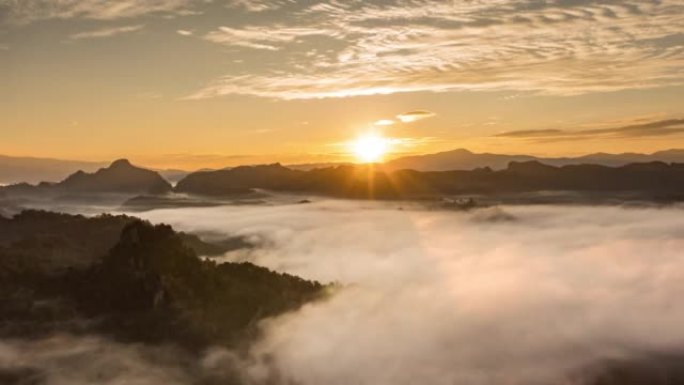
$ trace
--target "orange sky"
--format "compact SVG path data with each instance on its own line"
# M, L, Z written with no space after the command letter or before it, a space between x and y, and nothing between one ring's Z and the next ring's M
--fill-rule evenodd
M360 2L225 0L126 1L125 5L95 0L28 0L6 4L0 15L0 150L1 154L93 160L127 157L148 166L195 168L278 161L292 163L352 160L346 141L371 131L393 139L392 155L441 151L463 147L475 151L545 155L575 155L593 152L647 152L684 146L682 115L684 52L682 3L673 0L650 4L633 0L612 4L589 0L571 3L519 1L475 2L377 0ZM420 119L401 119L405 114L419 111Z

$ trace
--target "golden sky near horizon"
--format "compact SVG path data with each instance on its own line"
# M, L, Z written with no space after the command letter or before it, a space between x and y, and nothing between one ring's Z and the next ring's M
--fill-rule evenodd
M684 146L684 5L683 1L497 0L444 1L422 0L326 0L0 0L0 154L104 161L125 156L148 166L196 168L279 161L286 163L321 162L353 159L347 142L368 132L390 138L390 156L466 148L476 151L556 156L603 152L648 152Z

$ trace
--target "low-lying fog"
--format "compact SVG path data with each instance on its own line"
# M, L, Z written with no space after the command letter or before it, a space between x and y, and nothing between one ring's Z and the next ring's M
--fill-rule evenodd
M273 269L327 282L336 281L344 286L330 300L307 306L300 311L265 323L266 337L252 349L253 359L246 364L248 376L257 381L276 374L301 384L449 384L556 383L580 379L586 368L606 359L637 357L642 354L684 349L684 307L680 302L684 292L684 216L680 209L625 209L617 207L585 207L523 206L482 209L466 213L405 207L400 211L397 204L331 201L303 205L160 210L142 214L151 221L171 223L180 230L249 236L262 246L252 251L228 254L226 260L248 260Z
M339 282L339 289L329 298L263 324L264 337L251 348L250 357L237 361L231 353L214 350L201 359L202 365L215 369L225 365L240 365L247 383L273 383L313 385L516 384L581 384L607 360L637 358L654 353L684 353L684 211L678 209L563 206L508 206L463 212L432 210L401 204L325 200L308 204L268 206L235 206L158 210L132 214L156 222L171 223L176 229L219 237L246 235L259 247L227 254L223 260L252 262L276 270L326 282ZM138 378L123 374L109 383L183 383L173 372L162 370ZM15 344L0 345L0 356L19 358L25 353ZM116 356L128 354L126 348L116 345Z

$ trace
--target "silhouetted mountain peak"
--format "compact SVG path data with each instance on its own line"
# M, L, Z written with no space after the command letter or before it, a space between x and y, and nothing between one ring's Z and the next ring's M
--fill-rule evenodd
M167 182L156 172L134 166L126 159L120 159L111 163L109 167L100 169L94 173L87 173L80 171L71 175L58 185L59 188L70 191L110 192L125 193L164 193L171 190L171 185Z
M133 168L135 168L130 162L128 159L118 159L111 163L109 167L107 168L112 169Z
M455 154L471 155L474 153L464 148L459 148L453 150L447 151L444 153Z

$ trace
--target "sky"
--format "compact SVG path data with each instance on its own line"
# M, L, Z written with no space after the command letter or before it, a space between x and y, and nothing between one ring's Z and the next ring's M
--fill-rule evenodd
M500 0L433 1L429 0L117 0L0 0L0 154L103 161L124 156L148 166L194 168L270 162L299 163L351 160L348 142L369 132L391 139L391 157L466 148L477 152L520 153L550 156L586 154L592 152L645 152L684 147L684 1Z

